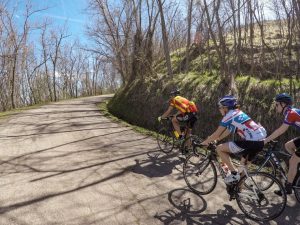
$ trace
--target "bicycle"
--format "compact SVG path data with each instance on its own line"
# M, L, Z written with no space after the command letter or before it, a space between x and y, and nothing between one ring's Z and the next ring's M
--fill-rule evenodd
M267 150L264 151L264 155L259 155L254 159L253 163L256 164L256 168L252 170L255 171L260 171L268 169L272 171L270 171L274 176L277 176L282 179L284 184L287 181L286 170L283 166L279 159L276 155L276 153L279 154L284 157L290 158L292 156L288 153L284 153L279 151L275 151L278 141L271 141L268 145ZM296 198L299 203L300 203L300 167L298 167L298 171L293 183L293 190ZM272 184L268 185L271 186Z
M164 152L165 153L169 153L176 147L178 147L182 154L187 154L192 146L193 141L201 142L197 135L191 135L187 138L187 129L189 129L187 122L180 122L180 128L182 133L183 131L183 139L181 140L177 139L177 137L175 137L174 130L175 132L171 119L176 115L172 115L166 118L162 118L161 122L162 126L159 130L157 134L157 142L160 150Z
M243 175L239 181L231 184L227 184L226 188L230 201L234 199L236 200L239 207L244 214L249 218L256 221L269 221L279 216L284 210L286 205L287 199L283 186L279 180L270 174L256 171L255 173L248 172L247 167L243 165L242 169ZM215 189L217 182L217 168L223 179L226 177L225 171L222 169L221 164L218 160L216 152L216 144L210 144L207 148L207 154L205 154L198 152L187 157L184 163L183 170L184 179L190 189L194 192L201 195L209 194ZM283 195L279 196L274 193L274 190L282 190ZM272 187L266 188L264 186L269 183L272 182ZM204 147L199 144L198 147Z

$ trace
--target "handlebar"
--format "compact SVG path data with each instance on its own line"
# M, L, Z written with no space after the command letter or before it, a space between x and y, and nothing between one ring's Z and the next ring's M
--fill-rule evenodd
M203 147L209 150L215 150L217 146L216 142L212 142L210 143L208 144L210 145L206 145L198 144L199 147Z

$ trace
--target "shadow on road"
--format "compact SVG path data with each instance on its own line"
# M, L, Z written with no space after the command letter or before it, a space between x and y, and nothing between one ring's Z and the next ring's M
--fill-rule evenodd
M244 214L237 212L232 206L225 204L223 205L223 209L219 209L216 214L208 214L204 212L207 208L207 202L202 196L198 195L187 189L176 189L169 192L168 197L170 204L175 208L167 210L163 213L157 214L154 217L159 220L165 225L174 224L177 222L181 221L188 225L197 224L201 225L216 224L224 225L225 224L248 224L245 218Z
M174 156L178 155L176 154L168 155L162 154L158 152L151 153L147 153L148 158L143 160L135 159L135 161L136 165L133 167L132 172L139 174L141 174L151 178L154 177L162 177L171 174L174 168L178 165L182 164L182 160L178 159L177 157L177 160Z

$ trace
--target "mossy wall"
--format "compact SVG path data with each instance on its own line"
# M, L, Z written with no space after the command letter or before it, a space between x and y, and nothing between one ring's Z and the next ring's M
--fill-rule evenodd
M168 107L168 93L176 87L182 90L182 96L195 101L200 110L199 115L199 119L194 128L194 133L204 137L211 134L216 128L222 118L216 105L217 100L224 95L224 85L217 73L209 73L201 74L195 72L186 74L177 74L172 81L165 75L158 75L157 78L148 78L144 80L137 80L130 85L120 90L108 104L108 108L112 114L132 124L144 127L153 130L157 130L157 117L163 113ZM261 123L269 133L281 125L283 119L282 115L276 114L274 108L273 99L276 94L280 92L289 92L290 82L287 78L280 82L273 80L265 80L263 81L246 76L238 76L236 79L236 85L238 92L241 109L249 115L254 120ZM300 82L293 80L294 93L293 94L296 99L296 106L300 97ZM296 136L300 136L293 127L281 140L285 140Z

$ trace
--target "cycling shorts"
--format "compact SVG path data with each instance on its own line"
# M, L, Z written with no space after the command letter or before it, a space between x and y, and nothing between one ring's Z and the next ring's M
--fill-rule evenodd
M197 118L196 113L186 113L184 114L178 114L176 117L176 119L180 122L186 122L188 126L188 127L192 129L194 125L197 120Z
M243 141L239 141L229 142L229 148L231 153L240 155L245 158L249 158L248 159L250 162L255 156L258 152L262 151L264 146L264 142L262 141L253 141L241 140Z

